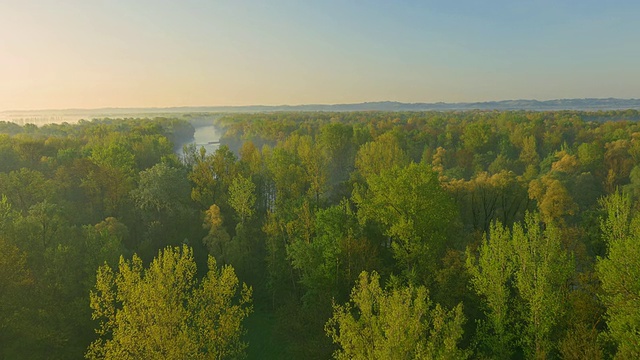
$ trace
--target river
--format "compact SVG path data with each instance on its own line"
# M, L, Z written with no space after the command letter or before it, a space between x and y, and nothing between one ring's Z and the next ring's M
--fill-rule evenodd
M195 144L198 151L203 145L209 155L216 151L219 146L219 141L222 135L221 131L213 125L206 125L202 126L195 127L194 137L192 141L180 144L179 148L176 152L180 157L183 153L182 149L184 145Z

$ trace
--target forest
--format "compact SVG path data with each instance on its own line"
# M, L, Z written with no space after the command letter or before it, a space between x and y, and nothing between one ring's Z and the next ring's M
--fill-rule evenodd
M172 118L82 120L76 124L22 125L0 121L0 359L495 359L636 359L640 357L640 126L638 110L610 111L287 112L215 115L207 121L222 131L221 145L212 154L195 145L185 145L203 122L201 115L180 114Z

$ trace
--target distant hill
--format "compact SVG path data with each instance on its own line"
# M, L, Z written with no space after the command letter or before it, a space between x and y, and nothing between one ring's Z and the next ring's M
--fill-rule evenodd
M386 101L382 102L369 102L354 104L316 105L283 106L275 107L246 107L249 108L256 108L255 111L300 110L307 111L441 111L464 110L526 110L537 111L560 110L606 110L629 109L640 109L640 99L623 99L609 98L607 99L565 99L541 101L533 100L509 100L485 102L461 103L407 103Z
M27 111L6 111L0 112L0 121L12 121L22 123L34 123L39 124L57 122L76 122L81 119L88 119L110 117L142 117L169 116L173 114L194 113L240 113L292 111L436 111L487 110L520 110L539 111L562 110L583 110L588 111L607 110L640 109L640 99L595 98L585 99L564 99L540 101L534 100L510 100L483 102L461 103L407 103L388 101L356 103L352 104L317 104L268 106L264 105L246 106L207 106L156 108L118 108L84 109L47 110Z

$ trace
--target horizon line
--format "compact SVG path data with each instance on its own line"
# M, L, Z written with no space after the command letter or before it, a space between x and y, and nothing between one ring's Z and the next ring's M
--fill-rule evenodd
M640 98L597 97L588 97L586 98L557 98L544 100L520 98L518 99L509 99L478 101L471 101L449 102L444 101L430 102L408 102L393 100L385 100L354 102L338 103L311 103L289 104L274 104L270 105L262 104L240 105L186 105L164 106L110 106L91 108L74 107L62 108L21 109L16 109L0 110L4 114L9 113L52 112L75 111L97 111L120 110L166 110L192 108L249 108L254 107L267 108L290 107L327 106L327 107L374 104L382 104L387 103L405 105L464 105L485 104L507 102L516 102L520 101L546 103L544 102L587 100L592 101L614 100L629 101L640 101Z

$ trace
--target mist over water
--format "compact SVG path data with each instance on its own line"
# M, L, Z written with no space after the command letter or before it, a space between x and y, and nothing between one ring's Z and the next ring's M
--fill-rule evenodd
M212 125L203 126L195 127L194 137L192 141L183 143L176 147L179 149L175 152L180 156L183 155L183 146L193 144L195 144L198 150L202 147L204 147L208 154L214 153L219 146L219 140L222 135L221 131Z

